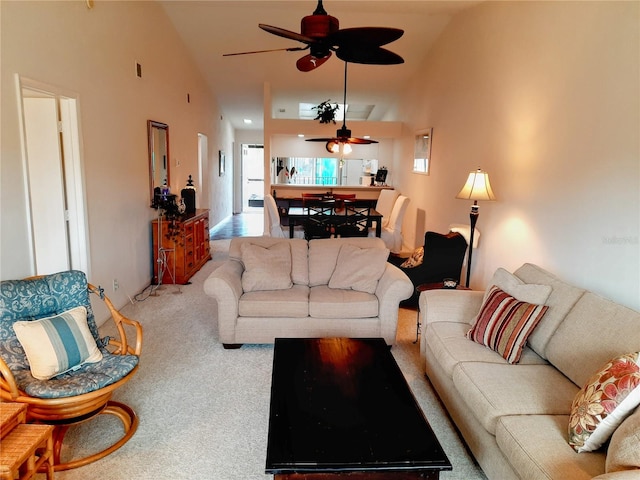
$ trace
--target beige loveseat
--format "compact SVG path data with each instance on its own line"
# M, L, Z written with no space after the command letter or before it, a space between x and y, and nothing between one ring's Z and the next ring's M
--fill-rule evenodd
M276 337L383 337L389 346L395 344L399 302L411 296L413 289L411 281L396 267L386 262L389 252L380 238L344 238L311 240L264 237L242 237L232 239L229 251L229 259L209 276L204 285L205 292L217 301L219 341L228 348L247 343L273 343Z
M542 302L549 308L532 331L518 364L510 364L495 351L466 337L476 316L486 304L482 291L443 290L422 292L419 300L424 328L420 349L426 361L426 373L472 452L490 480L531 479L577 480L597 478L601 480L640 479L640 410L634 405L635 411L614 432L610 443L592 452L577 453L568 442L568 429L573 401L580 390L608 362L617 356L640 351L640 313L634 311L564 282L535 265L525 264L511 275L503 270L496 272L492 281L515 298L519 297L524 281L527 289L546 285L548 298ZM636 400L640 394L640 381L635 391ZM637 373L632 376L637 382L639 378Z

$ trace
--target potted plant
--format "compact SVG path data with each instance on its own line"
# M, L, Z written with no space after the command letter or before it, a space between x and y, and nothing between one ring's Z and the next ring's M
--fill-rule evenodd
M312 109L317 110L317 115L313 120L319 120L321 124L330 123L336 123L335 118L336 112L340 106L337 103L331 106L330 100L326 100L321 103L315 107L312 107Z

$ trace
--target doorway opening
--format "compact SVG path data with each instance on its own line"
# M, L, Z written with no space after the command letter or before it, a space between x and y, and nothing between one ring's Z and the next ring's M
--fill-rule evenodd
M242 212L262 212L264 203L264 146L257 144L241 144L242 160Z
M20 93L19 104L22 120L23 156L25 168L32 272L37 275L53 273L70 269L77 269L89 274L89 253L85 195L82 167L77 100L75 96L62 93L53 87L16 76Z

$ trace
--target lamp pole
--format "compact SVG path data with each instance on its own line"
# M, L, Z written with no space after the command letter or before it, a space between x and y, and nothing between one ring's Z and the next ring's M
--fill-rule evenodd
M474 200L474 203L471 208L470 217L470 242L469 246L467 267L466 276L466 287L469 287L470 281L470 277L472 257L474 240L474 235L475 229L479 214L479 207L476 200Z

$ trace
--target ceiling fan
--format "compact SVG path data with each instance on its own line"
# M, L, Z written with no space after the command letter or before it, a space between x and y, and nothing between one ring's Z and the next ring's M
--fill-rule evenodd
M338 19L327 14L323 7L322 0L318 0L317 6L312 15L303 17L301 24L301 33L295 32L281 28L264 24L259 24L260 28L272 34L306 44L304 47L294 47L233 53L222 55L228 56L280 51L303 51L309 49L310 53L300 58L296 63L297 68L303 72L308 72L317 68L328 60L332 56L332 52L336 52L337 57L346 62L379 65L387 65L404 63L403 57L381 47L398 39L403 35L404 31L396 28L380 27L363 27L349 28L340 30Z
M341 128L337 130L336 137L328 138L322 138L308 139L305 141L316 142L326 142L326 150L332 153L342 153L347 154L351 152L350 144L368 144L379 143L376 140L351 137L351 130L346 127L346 109L347 71L348 62L345 61L344 79L343 124Z

